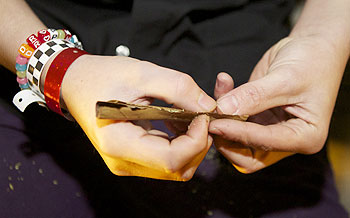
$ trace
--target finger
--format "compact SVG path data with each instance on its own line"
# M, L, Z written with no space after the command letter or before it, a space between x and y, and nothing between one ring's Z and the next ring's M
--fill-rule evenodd
M204 150L198 155L189 163L181 169L173 173L168 173L163 170L158 170L151 168L132 162L126 161L121 159L117 159L104 155L101 156L112 173L121 176L135 176L151 178L158 179L170 180L181 181L187 181L191 179L199 165L204 158L208 151L210 147L209 145L206 150Z
M248 115L254 115L261 112L271 108L283 105L287 105L291 103L290 98L291 94L294 94L290 90L290 85L286 79L277 74L272 74L264 77L255 81L249 82L234 89L218 99L217 104L217 109L219 113L229 114Z
M283 151L309 154L318 152L322 147L325 140L318 132L315 126L299 119L291 119L283 123L264 126L256 123L235 121L233 120L222 119L220 120L215 120L210 123L209 132L213 134L219 135L228 140L235 141L247 146L266 151Z
M237 143L233 143L229 146L221 146L216 145L218 151L230 161L237 170L243 173L252 173L262 169L275 163L281 160L286 157L290 156L294 153L288 152L266 152L261 150L257 150L253 151L248 148L239 148L240 145Z
M231 76L228 74L224 72L222 72L217 75L217 77L214 92L214 96L217 100L218 99L222 96L228 92L233 89L234 86L234 82Z
M142 81L146 89L146 95L150 97L156 98L164 101L170 104L173 104L180 108L192 111L213 111L216 107L216 101L206 94L195 82L189 75L173 70L161 67L151 64L150 64L145 67L145 72L150 72L145 79L147 81Z
M105 155L128 161L157 170L165 171L169 173L175 172L182 168L196 156L204 150L207 149L208 144L211 143L208 138L208 129L209 117L204 115L205 116L199 116L192 121L186 135L179 136L170 142L168 139L150 134L141 127L136 126L129 122L124 122L116 123L113 125L104 126L99 133L100 137L98 145L99 145L99 150ZM112 135L116 137L111 137Z
M191 179L196 171L198 167L202 161L204 159L210 148L213 140L211 136L208 136L208 145L206 149L204 150L198 155L189 163L179 170L179 174L181 175L181 180L183 181L187 181Z
M182 168L191 161L197 156L204 151L207 152L212 143L212 138L208 135L209 117L206 115L200 115L193 120L190 125L186 135L182 135L178 137L171 141L171 144L174 148L173 152L174 158L173 170L177 171Z

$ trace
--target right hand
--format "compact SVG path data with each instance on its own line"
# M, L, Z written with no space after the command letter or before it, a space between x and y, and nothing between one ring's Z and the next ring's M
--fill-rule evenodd
M192 111L211 111L215 109L216 102L200 89L191 77L186 74L147 62L127 57L116 57L89 55L80 56L69 68L63 80L61 92L63 99L69 111L85 132L112 172L121 176L138 176L170 180L190 180L212 143L212 139L208 134L209 117L205 116L199 116L193 120L185 134L171 140L166 133L156 130L152 130L149 125L138 125L128 121L100 120L96 118L95 107L97 101L118 100L131 103L144 104L149 105L155 97L177 107Z

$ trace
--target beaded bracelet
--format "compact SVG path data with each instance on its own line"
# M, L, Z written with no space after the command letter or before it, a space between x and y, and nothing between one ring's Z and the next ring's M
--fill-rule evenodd
M26 40L27 43L23 43L18 50L19 54L16 59L16 67L17 81L22 91L18 92L13 98L13 102L22 113L28 105L34 102L38 102L40 104L45 104L45 96L40 90L40 81L42 70L51 57L64 50L70 48L75 48L82 49L82 45L75 35L73 35L67 30L59 30L50 29L46 30L40 30L37 35L31 34ZM57 112L59 111L55 110L53 111ZM62 111L60 114L63 115Z

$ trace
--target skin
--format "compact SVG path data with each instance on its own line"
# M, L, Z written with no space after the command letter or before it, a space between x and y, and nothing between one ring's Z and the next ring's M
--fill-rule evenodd
M280 41L268 50L256 66L251 75L249 82L239 87L233 89L233 80L225 73L218 74L215 90L218 106L218 113L238 114L242 115L246 114L250 115L249 122L240 122L229 120L216 120L210 123L209 131L215 135L215 144L218 150L240 171L244 173L251 173L264 168L284 158L296 153L309 154L317 153L323 147L328 134L328 130L339 87L346 63L349 57L350 48L350 26L348 22L350 18L350 0L308 0L300 18L290 35Z
M103 158L111 171L117 175L150 177L159 179L182 180L190 179L207 152L212 143L212 139L208 134L209 120L207 116L200 116L193 120L186 133L172 140L165 133L149 128L150 125L137 125L131 122L104 120L95 119L95 105L98 100L105 100L116 99L127 102L142 104L150 104L152 98L157 98L180 107L195 111L204 110L197 102L207 98L211 100L195 83L189 76L176 71L160 67L154 64L124 57L108 57L88 55L78 59L69 69L62 84L62 95L69 111L80 125ZM107 69L115 69L112 71L106 70L103 76L99 76L101 63ZM209 102L208 110L213 110L215 106L215 100Z
M193 111L213 111L216 106L216 102L197 86L191 77L181 72L169 69L147 62L125 57L114 57L91 55L80 56L68 69L61 86L61 99L66 105L68 110L82 128L104 160L111 171L117 175L126 176L140 176L161 179L186 181L190 179L207 152L212 143L212 139L208 134L209 121L207 116L200 116L193 120L185 133L175 138L169 138L166 133L156 130L152 130L149 123L122 122L107 120L98 120L95 116L95 105L98 100L111 100L116 99L132 103L149 104L156 98L178 107ZM42 29L46 29L45 25L41 22L23 0L0 0L0 29L1 33L0 44L0 63L13 72L18 49L28 36Z

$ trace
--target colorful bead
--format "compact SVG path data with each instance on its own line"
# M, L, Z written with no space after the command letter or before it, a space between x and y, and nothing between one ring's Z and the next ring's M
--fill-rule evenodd
M17 77L17 81L19 84L23 84L22 85L27 83L28 81L28 79L27 78L23 78Z
M51 39L51 35L48 30L40 30L40 32L39 30L37 34L38 36L38 40L42 43L44 43L50 40Z
M23 84L19 84L19 87L22 89L29 89L29 84L27 83Z
M70 33L71 32L65 29L62 30L65 32L65 38L66 40L70 40L72 36L72 34Z
M80 49L83 50L82 44L78 39L76 35L73 35L70 40L70 41L74 43L75 47Z
M26 40L29 46L33 48L33 49L37 49L41 44L41 43L37 37L33 34L29 36Z
M34 49L28 45L24 43L23 43L18 50L19 53L23 56L29 59L32 55L34 51Z
M54 29L48 29L47 31L50 33L51 39L54 39L58 37L58 34L56 30Z
M49 96L48 92L44 95L39 87L40 77L43 69L49 58L58 52L62 53L70 48L74 48L72 58L68 57L69 61L73 61L78 57L86 53L87 52L82 51L82 45L76 36L71 34L68 30L63 29L59 30L51 29L37 31L37 35L33 34L26 39L27 43L23 43L18 50L19 54L16 58L16 73L17 77L16 79L19 84L19 86L22 90L14 96L14 104L23 112L26 107L33 102L38 102L42 104L46 104L54 111L62 115L63 115L58 102L56 102L56 95L59 99L59 92L56 93L55 91L55 98L45 99ZM24 98L29 98L28 102L24 101L21 104L20 98ZM63 79L64 73L63 74L54 79ZM55 67L58 68L59 63L55 63ZM60 84L57 84L59 91ZM27 93L31 93L28 97ZM65 71L67 69L61 69ZM60 83L62 81L56 81ZM67 66L69 66L70 62Z
M26 76L26 71L16 71L16 75L20 78L25 78Z
M27 64L28 60L27 58L22 56L23 55L18 55L16 58L16 63L22 65L23 65Z
M21 65L16 63L15 67L17 71L25 71L27 67L27 65Z
M61 39L65 39L66 34L65 33L63 30L59 29L58 31L57 29L58 37L56 38Z

